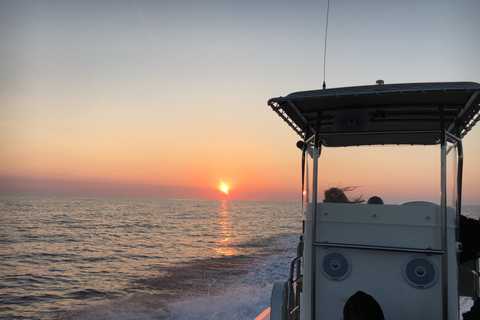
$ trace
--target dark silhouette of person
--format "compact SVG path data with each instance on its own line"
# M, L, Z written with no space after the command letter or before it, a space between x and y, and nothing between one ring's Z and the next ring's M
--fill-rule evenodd
M480 246L480 221L475 219L470 218L460 215L459 226L459 239L462 244L463 248L460 254L460 263L462 263L470 260L474 260L479 258Z
M358 291L349 298L345 304L343 311L343 320L385 320L383 312L378 302L370 295L362 291Z
M377 196L373 196L368 199L367 204L384 204L383 200L379 197Z
M463 263L470 260L475 260L479 258L480 246L480 220L470 218L460 215L459 226L459 239L462 244L462 250L460 253L459 262ZM462 315L464 320L480 320L480 298L477 298L474 304L470 310Z

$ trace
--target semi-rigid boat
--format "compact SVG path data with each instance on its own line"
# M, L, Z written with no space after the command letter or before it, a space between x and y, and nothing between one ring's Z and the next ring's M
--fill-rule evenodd
M459 224L462 202L463 149L461 141L480 119L480 84L471 82L388 84L379 81L377 85L324 89L292 93L284 97L271 98L267 103L302 139L296 144L302 155L302 192L303 232L299 238L296 257L291 257L289 273L284 280L273 284L270 308L264 311L257 319L316 319L335 320L342 319L346 300L360 290L377 300L387 320L412 319L460 319L459 297L463 296L475 298L479 297L478 258L461 264L459 258L462 247L459 236ZM382 201L362 204L325 202L324 191L328 186L337 186L357 173L369 177L360 186L379 184L386 195L375 194L379 198L386 197L394 200L395 188L413 199L407 202ZM412 161L417 168L410 172L405 162ZM433 170L432 182L423 176ZM372 162L372 168L366 168L365 159ZM329 181L337 176L344 181ZM353 155L344 152L353 148ZM338 152L341 158L331 157Z

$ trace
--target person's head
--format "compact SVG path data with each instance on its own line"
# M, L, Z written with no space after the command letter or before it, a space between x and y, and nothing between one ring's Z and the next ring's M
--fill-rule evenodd
M344 320L384 320L384 315L382 310L380 306L376 300L371 296L362 291L358 291L348 299L344 307L343 312Z
M384 204L383 200L379 197L377 196L373 196L369 198L367 204Z
M363 200L361 196L352 200L349 200L345 194L345 192L350 191L355 189L357 187L353 187L337 188L334 187L324 191L324 195L325 197L323 202L328 203L361 203L366 201L364 200Z
M331 188L329 189L324 191L324 192L325 197L324 202L338 203L348 203L350 202L345 194L342 189L338 188Z

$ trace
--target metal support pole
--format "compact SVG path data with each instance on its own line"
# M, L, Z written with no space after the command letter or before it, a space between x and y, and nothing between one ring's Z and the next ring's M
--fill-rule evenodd
M440 115L441 141L441 198L440 202L441 214L441 244L443 253L442 258L442 291L443 319L448 320L448 288L448 258L447 235L446 204L447 206L446 191L446 156L447 152L446 143L447 142L444 121L444 116L443 107L440 107L439 111Z
M457 153L457 173L456 180L457 191L456 189L457 195L457 200L455 204L456 208L456 227L458 227L460 215L461 215L462 194L463 172L463 162L464 157L463 152L463 143L461 138L452 134L447 132L447 138L456 143ZM457 236L456 241L459 241L459 238Z
M315 133L314 143L313 162L313 174L312 215L311 230L312 240L312 244L316 242L316 216L318 197L318 161L320 153L321 143L319 133L320 131L321 115L320 111L317 116L317 123ZM312 318L316 320L316 252L315 245L311 245L311 271L312 279L311 306Z

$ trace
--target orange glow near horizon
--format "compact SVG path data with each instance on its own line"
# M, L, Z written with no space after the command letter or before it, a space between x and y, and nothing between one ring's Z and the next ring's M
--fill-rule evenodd
M105 158L98 158L93 152L81 157L60 156L56 153L41 155L39 151L31 152L32 157L12 152L0 160L0 194L11 195L49 195L121 197L217 199L250 200L301 201L301 177L299 173L299 154L291 149L291 144L286 143L281 149L282 157L257 156L248 150L242 152L247 159L238 157L232 152L228 152L229 160L222 155L214 156L210 161L197 149L199 156L194 162L183 156L178 161L176 157L143 154L130 157L124 154L113 159L102 153ZM347 196L368 198L374 195L379 196L390 203L397 203L405 201L438 198L439 170L439 152L437 147L379 147L325 148L320 159L319 174L319 197L322 198L323 191L331 187L358 186ZM474 153L465 158L463 198L463 204L479 204L478 195L480 171L476 165L476 153L480 154L480 146L470 143L468 150ZM466 142L473 141L473 132L471 137L467 137ZM181 150L173 150L172 154L181 154ZM263 170L267 165L270 170Z

